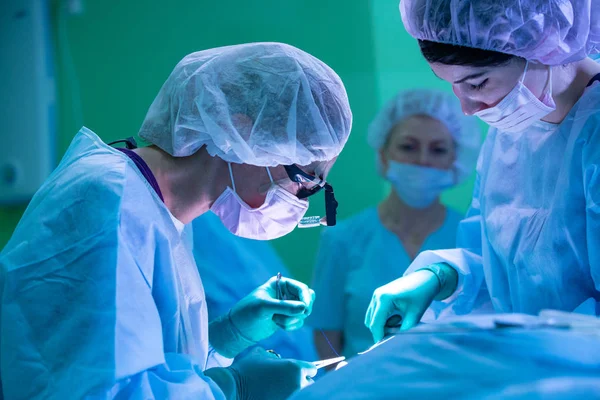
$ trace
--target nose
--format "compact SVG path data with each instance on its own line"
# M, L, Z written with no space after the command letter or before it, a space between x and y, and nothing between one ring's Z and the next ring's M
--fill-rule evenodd
M479 102L475 102L468 100L464 100L460 100L462 110L464 114L468 116L472 116L476 113L487 108L487 106L483 103Z
M488 107L484 103L472 100L460 92L462 91L455 86L453 86L453 91L455 95L456 95L460 102L463 113L468 116L471 116Z
M431 167L432 165L432 161L429 152L430 151L424 150L419 153L417 162L415 163L418 165L426 167Z

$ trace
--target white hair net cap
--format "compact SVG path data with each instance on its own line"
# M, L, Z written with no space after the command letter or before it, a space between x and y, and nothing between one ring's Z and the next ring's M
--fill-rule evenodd
M384 147L393 128L399 123L411 116L427 116L441 121L448 129L456 144L456 157L454 168L457 174L457 184L468 178L474 170L481 144L481 132L476 118L464 115L458 100L453 94L433 89L413 89L400 92L384 106L374 119L369 126L367 139L370 146L376 150L380 150Z
M594 0L401 0L400 9L404 25L409 34L417 39L494 51L513 55L548 65L556 65L577 61L599 51L600 33L600 1Z
M316 58L294 47L279 43L254 43L218 48L192 53L179 62L163 86L150 108L139 132L139 136L176 157L189 156L205 145L209 153L228 162L265 166L288 165L292 164L307 165L316 161L328 161L339 155L348 138L351 128L352 117L346 92L341 80L333 70Z

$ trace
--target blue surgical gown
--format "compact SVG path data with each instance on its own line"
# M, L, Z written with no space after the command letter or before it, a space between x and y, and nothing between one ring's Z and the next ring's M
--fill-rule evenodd
M283 262L268 241L260 241L241 238L230 233L217 216L212 213L206 213L192 222L194 233L194 254L205 289L209 320L224 314L243 297L275 275L279 272L284 276L290 276ZM307 326L294 331L279 330L269 338L259 343L264 349L273 349L283 357L311 361L317 360L311 331Z
M368 348L373 344L371 332L364 326L364 317L375 289L402 275L411 262L411 258L406 252L398 237L384 227L379 217L377 208L369 208L346 220L339 222L337 226L324 229L316 264L313 285L316 295L315 303L309 321L312 326L326 330L343 331L344 355L351 356ZM455 246L457 227L461 219L461 214L447 208L446 218L442 226L428 237L423 244L422 250L430 249L451 248Z
M417 257L407 273L434 262L447 262L457 270L460 276L459 285L454 295L442 302L436 302L431 306L438 311L451 308L456 314L468 314L482 299L478 294L485 286L492 305L497 312L515 312L536 314L543 309L553 309L599 315L598 303L600 299L600 83L595 83L587 89L562 122L557 125L540 121L522 133L508 133L490 129L478 161L476 186L470 210L459 228L457 249L425 252Z
M0 371L4 397L8 399L68 399L91 398L180 399L223 399L224 395L215 383L202 373L208 367L229 365L231 361L218 355L209 345L207 312L203 287L192 253L192 231L174 218L130 159L124 154L106 145L90 130L83 128L74 139L58 167L34 196L12 237L0 255L0 328Z

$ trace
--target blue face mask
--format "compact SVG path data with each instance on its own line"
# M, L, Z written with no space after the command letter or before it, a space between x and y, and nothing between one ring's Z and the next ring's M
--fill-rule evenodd
M427 208L438 198L441 192L454 186L456 181L453 169L445 170L395 162L390 160L388 166L385 176L392 185L397 194L408 206L419 209Z

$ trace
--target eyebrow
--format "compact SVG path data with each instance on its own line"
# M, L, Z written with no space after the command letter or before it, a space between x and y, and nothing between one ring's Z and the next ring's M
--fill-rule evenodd
M439 139L435 139L432 141L428 143L431 144L436 145L443 144L450 144L452 143L452 139L449 139L441 138ZM419 142L419 139L415 137L408 135L409 136L404 136L403 139L409 140L415 142Z
M453 84L459 84L465 82L465 81L478 78L486 74L488 72L486 71L482 71L484 72L479 72L472 74L466 76L458 80L453 82ZM443 79L441 78L440 78L432 69L433 74L439 79Z

